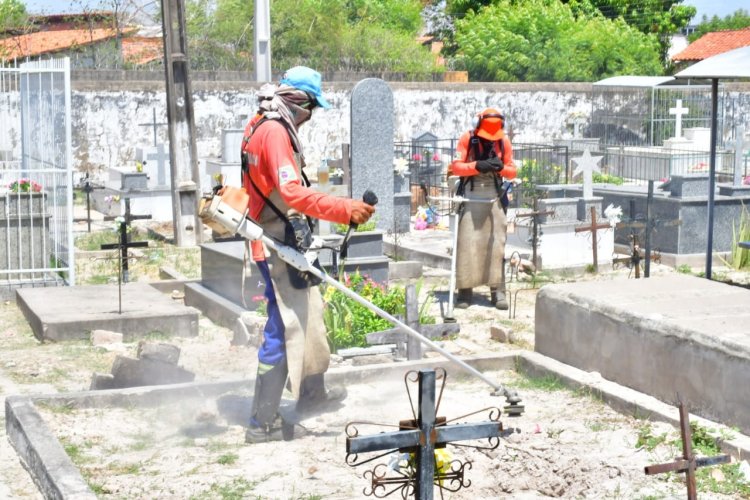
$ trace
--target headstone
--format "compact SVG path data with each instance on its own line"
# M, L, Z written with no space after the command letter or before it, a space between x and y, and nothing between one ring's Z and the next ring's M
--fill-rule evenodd
M162 188L169 187L168 177L169 165L169 154L166 147L163 143L157 143L154 147L140 148L136 149L136 161L142 163L145 171L149 176L148 188Z
M394 226L394 193L393 166L394 108L392 91L382 79L370 78L361 81L353 88L351 100L351 175L352 197L359 200L368 188L377 194L379 200L376 213L376 227L384 231L392 230Z
M736 130L736 137L732 144L735 150L735 156L734 169L733 184L736 186L741 186L743 182L744 166L744 127L739 126Z
M574 126L573 135L573 139L578 139L582 137L581 132L581 127L586 124L587 121L585 117L581 116L576 116L569 122Z
M583 174L583 198L587 199L593 197L593 171L601 172L598 163L602 157L600 156L592 157L589 150L585 149L582 156L578 158L572 158L572 161L578 164L573 173L573 177L574 177L581 173Z
M675 134L674 138L682 138L682 115L686 115L689 111L689 108L682 108L682 99L676 99L676 106L672 108L669 108L669 115L676 115Z

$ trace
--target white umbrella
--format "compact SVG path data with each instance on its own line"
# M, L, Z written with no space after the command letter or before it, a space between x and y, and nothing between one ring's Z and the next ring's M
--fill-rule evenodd
M677 78L695 78L711 80L711 123L710 146L708 216L706 266L705 275L707 279L711 279L711 271L713 247L713 219L716 161L717 114L718 102L718 79L750 78L750 46L746 46L710 57L687 68L673 75Z

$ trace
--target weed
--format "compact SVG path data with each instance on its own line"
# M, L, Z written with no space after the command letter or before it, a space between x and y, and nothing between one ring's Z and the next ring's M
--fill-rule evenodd
M251 482L243 478L236 478L227 484L221 484L215 483L210 486L209 490L190 497L190 500L201 500L211 498L219 498L222 500L240 500L247 498L247 494L251 491L261 482L271 476L266 476L260 480Z
M221 465L231 465L235 463L239 457L237 454L232 453L229 453L222 455L218 458L217 463Z
M653 431L653 427L650 423L646 423L639 428L638 433L638 437L636 443L636 448L643 448L650 452L655 450L658 446L667 442L667 433L655 435Z
M676 267L676 271L679 273L684 274L692 274L692 267L687 264L683 264Z
M519 389L532 389L550 392L565 390L568 388L560 381L560 379L553 375L546 375L542 377L524 377L516 384Z
M595 274L596 272L596 267L592 264L587 264L584 269L585 273L590 274Z

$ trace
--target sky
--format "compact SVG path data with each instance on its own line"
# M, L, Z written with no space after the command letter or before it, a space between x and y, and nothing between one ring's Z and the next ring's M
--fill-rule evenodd
M28 12L34 14L45 13L49 14L82 11L81 5L89 9L96 8L104 8L111 7L113 0L76 0L72 1L56 0L22 0L26 7ZM691 5L697 8L698 12L693 21L698 24L705 13L709 18L714 15L724 17L740 9L744 9L750 12L750 0L684 0L682 5ZM141 3L154 3L158 9L159 0L137 0Z

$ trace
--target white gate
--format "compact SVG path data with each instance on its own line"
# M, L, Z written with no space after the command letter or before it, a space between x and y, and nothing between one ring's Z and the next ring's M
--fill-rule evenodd
M72 176L70 70L69 58L62 59L31 61L0 67L0 286L4 292L20 287L75 284L73 226L73 189Z

